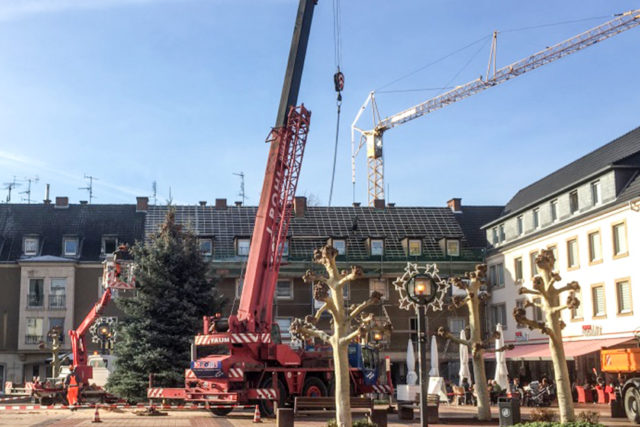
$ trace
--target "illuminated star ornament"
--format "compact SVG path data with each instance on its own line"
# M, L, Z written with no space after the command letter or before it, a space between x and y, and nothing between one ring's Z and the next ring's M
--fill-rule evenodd
M426 264L423 268L414 263L407 263L403 275L398 278L392 283L399 294L399 308L406 310L416 310L417 303L411 300L407 294L407 284L417 276L428 277L437 285L436 296L431 302L427 304L427 310L430 306L433 311L441 311L443 308L443 302L449 287L449 282L440 278L437 264Z

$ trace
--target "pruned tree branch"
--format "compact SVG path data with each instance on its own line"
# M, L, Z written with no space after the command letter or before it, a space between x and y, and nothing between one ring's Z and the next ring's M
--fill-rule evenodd
M369 299L363 302L358 305L349 313L349 317L354 318L363 311L370 306L379 304L381 300L382 294L374 290L371 294Z
M348 274L344 270L342 273L343 277L339 280L338 284L340 285L344 285L345 283L350 282L359 278L363 275L362 269L358 266L353 266L352 265L351 270Z
M307 270L303 276L302 278L305 283L308 283L321 282L326 284L328 279L325 276L316 274L310 270Z
M522 295L528 294L533 295L540 296L541 294L541 292L537 290L529 288L523 287L522 286L519 290L519 294Z
M502 347L495 349L497 348L485 348L484 351L485 352L493 353L502 352L509 350L512 350L515 346L512 344L507 344Z
M290 331L292 335L299 337L313 338L317 338L321 340L326 343L330 343L330 336L323 331L316 328L313 324L303 321L299 319L295 319L292 323L290 327Z
M448 339L452 341L461 345L470 346L471 344L471 340L464 340L451 334L446 328L442 327L440 327L437 332L437 335L443 338Z
M572 281L564 286L556 289L556 291L558 294L562 293L566 291L576 291L580 290L580 286L577 281Z

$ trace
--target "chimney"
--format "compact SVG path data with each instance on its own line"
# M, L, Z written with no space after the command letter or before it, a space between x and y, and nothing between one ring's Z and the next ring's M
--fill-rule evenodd
M390 208L391 208L395 207L395 203L389 203L386 205Z
M49 200L50 192L50 184L48 183L47 182L46 187L44 203L46 204L50 204L51 202L50 198Z
M305 197L295 197L294 202L294 206L295 216L298 217L304 217L305 215L306 210L307 206L307 198Z
M147 212L149 199L148 197L136 197L136 212Z
M237 207L241 207L242 205L242 201L235 201L235 206Z
M89 202L85 200L81 200L79 201L80 205L87 205L88 203Z
M68 208L69 206L69 201L68 197L56 197L55 204L55 208Z
M461 198L452 198L447 202L447 206L455 213L461 213Z
M215 199L215 208L218 209L226 209L227 207L227 199L225 198L221 198L223 199Z
M207 205L207 201L199 201L199 205L203 207Z
M384 209L385 205L385 200L383 199L375 199L374 202L374 208L377 209Z
M361 205L361 203L359 202L353 202L353 207L360 207Z

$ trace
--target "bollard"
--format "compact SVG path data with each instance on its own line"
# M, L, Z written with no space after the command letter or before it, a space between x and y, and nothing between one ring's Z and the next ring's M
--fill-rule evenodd
M292 408L278 408L276 414L276 427L294 427L294 414Z

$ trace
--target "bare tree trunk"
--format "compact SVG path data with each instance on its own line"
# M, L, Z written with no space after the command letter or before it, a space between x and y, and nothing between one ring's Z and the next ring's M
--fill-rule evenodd
M334 346L334 350L333 355L335 367L335 389L336 411L336 419L338 427L349 427L353 424L350 409L350 380L348 354L348 345L342 345Z
M566 423L575 420L575 416L572 398L570 379L562 339L558 341L557 337L562 337L560 326L560 319L553 320L552 316L559 317L561 313L557 312L553 314L547 314L547 323L554 326L553 335L550 336L549 343L550 350L554 371L560 417L561 423Z
M490 399L488 390L484 359L480 353L473 356L472 361L474 373L475 383L474 389L477 397L477 415L479 420L484 421L491 420Z

